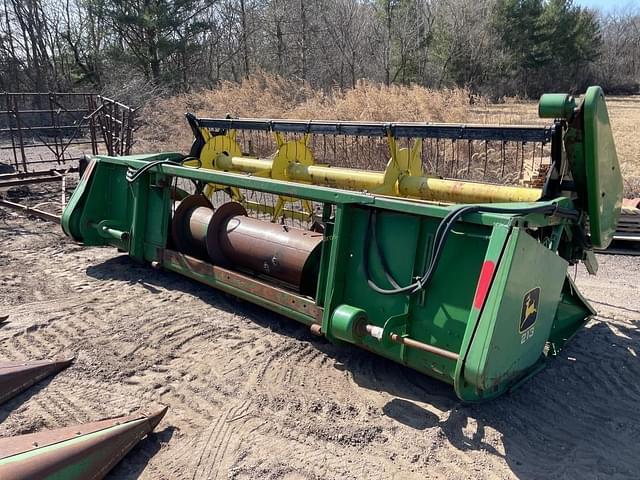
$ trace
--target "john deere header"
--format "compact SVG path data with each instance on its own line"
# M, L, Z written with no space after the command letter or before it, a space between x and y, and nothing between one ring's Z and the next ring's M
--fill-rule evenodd
M620 212L622 183L603 93L599 87L590 87L579 105L570 95L543 95L539 106L540 118L549 119L547 126L494 126L417 123L384 123L198 118L186 115L196 139L190 152L92 158L64 213L62 223L65 234L86 245L109 245L128 252L133 259L181 274L290 317L333 342L361 347L451 384L461 400L474 401L496 397L537 371L594 313L566 274L569 265L584 261L591 274L598 269L591 249L609 245Z

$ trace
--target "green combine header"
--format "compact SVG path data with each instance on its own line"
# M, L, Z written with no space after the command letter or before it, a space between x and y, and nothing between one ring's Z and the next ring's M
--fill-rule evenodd
M65 234L86 246L110 245L151 266L174 271L308 325L312 332L336 343L360 347L451 384L462 401L481 401L500 395L540 369L595 312L581 296L568 274L568 266L583 261L592 274L598 270L592 248L605 248L611 240L621 208L622 182L603 94L599 87L590 87L579 105L570 95L543 95L539 105L540 118L550 119L544 126L507 126L200 118L186 115L196 139L189 153L163 153L120 157L92 156L61 220Z

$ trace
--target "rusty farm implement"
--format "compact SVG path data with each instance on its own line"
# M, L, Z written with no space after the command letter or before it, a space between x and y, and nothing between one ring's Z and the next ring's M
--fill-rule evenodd
M583 261L592 274L598 269L592 249L605 247L611 240L620 211L622 183L602 89L592 86L578 104L570 95L544 94L539 105L540 118L549 119L544 126L509 126L198 118L186 115L195 137L191 152L93 157L62 216L63 232L84 245L110 245L126 252L134 259L181 274L299 321L329 341L361 347L451 384L460 399L479 402L501 394L539 370L594 313L567 274L568 266ZM532 180L543 165L547 173L537 187Z
M17 436L0 438L0 476L3 480L72 479L101 479L142 439L154 430L167 411L167 406L150 414L142 413L52 430L45 430ZM73 363L74 358L66 359L8 362L0 362L0 404L4 403L48 377L52 376L69 367Z

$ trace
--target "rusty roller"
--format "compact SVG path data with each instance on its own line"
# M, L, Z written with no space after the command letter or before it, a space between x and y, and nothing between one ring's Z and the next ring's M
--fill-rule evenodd
M239 267L274 278L297 287L299 292L306 295L315 295L323 234L297 229L248 217L245 208L238 202L227 202L214 211L203 196L193 195L181 201L175 212L172 227L173 240L178 250L211 260L213 264L229 268Z
M207 253L206 240L208 229L213 213L213 209L211 203L202 195L190 195L179 201L174 202L174 213L172 221L172 237L178 250L201 258L207 258Z

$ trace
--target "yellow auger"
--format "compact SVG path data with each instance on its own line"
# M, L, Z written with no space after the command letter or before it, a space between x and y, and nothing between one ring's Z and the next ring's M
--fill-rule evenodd
M390 157L384 171L372 171L317 164L312 151L308 146L311 133L304 133L301 139L286 141L280 132L272 132L277 143L277 150L271 158L261 158L238 154L243 150L237 140L237 129L248 125L254 128L257 121L272 126L281 121L267 120L249 120L242 119L224 121L234 127L213 136L207 127L193 126L201 134L204 141L198 161L191 161L186 164L220 171L249 173L256 176L372 193L448 203L486 203L531 202L541 199L542 189L445 179L424 174L421 156L422 138L415 139L412 146L401 148L391 132L393 124L366 124L370 128L376 128L380 131L389 130L386 137ZM281 213L283 206L294 199L281 198L273 213L274 220ZM326 122L307 122L308 129L314 132L316 126L322 126ZM506 132L525 127L503 127ZM215 185L211 185L206 193L219 190ZM236 200L243 201L243 196L235 191ZM424 125L402 124L403 127L420 127ZM343 122L337 124L355 126L354 123ZM309 205L305 205L304 210L311 214ZM487 128L470 125L470 128ZM442 125L428 125L436 128Z

